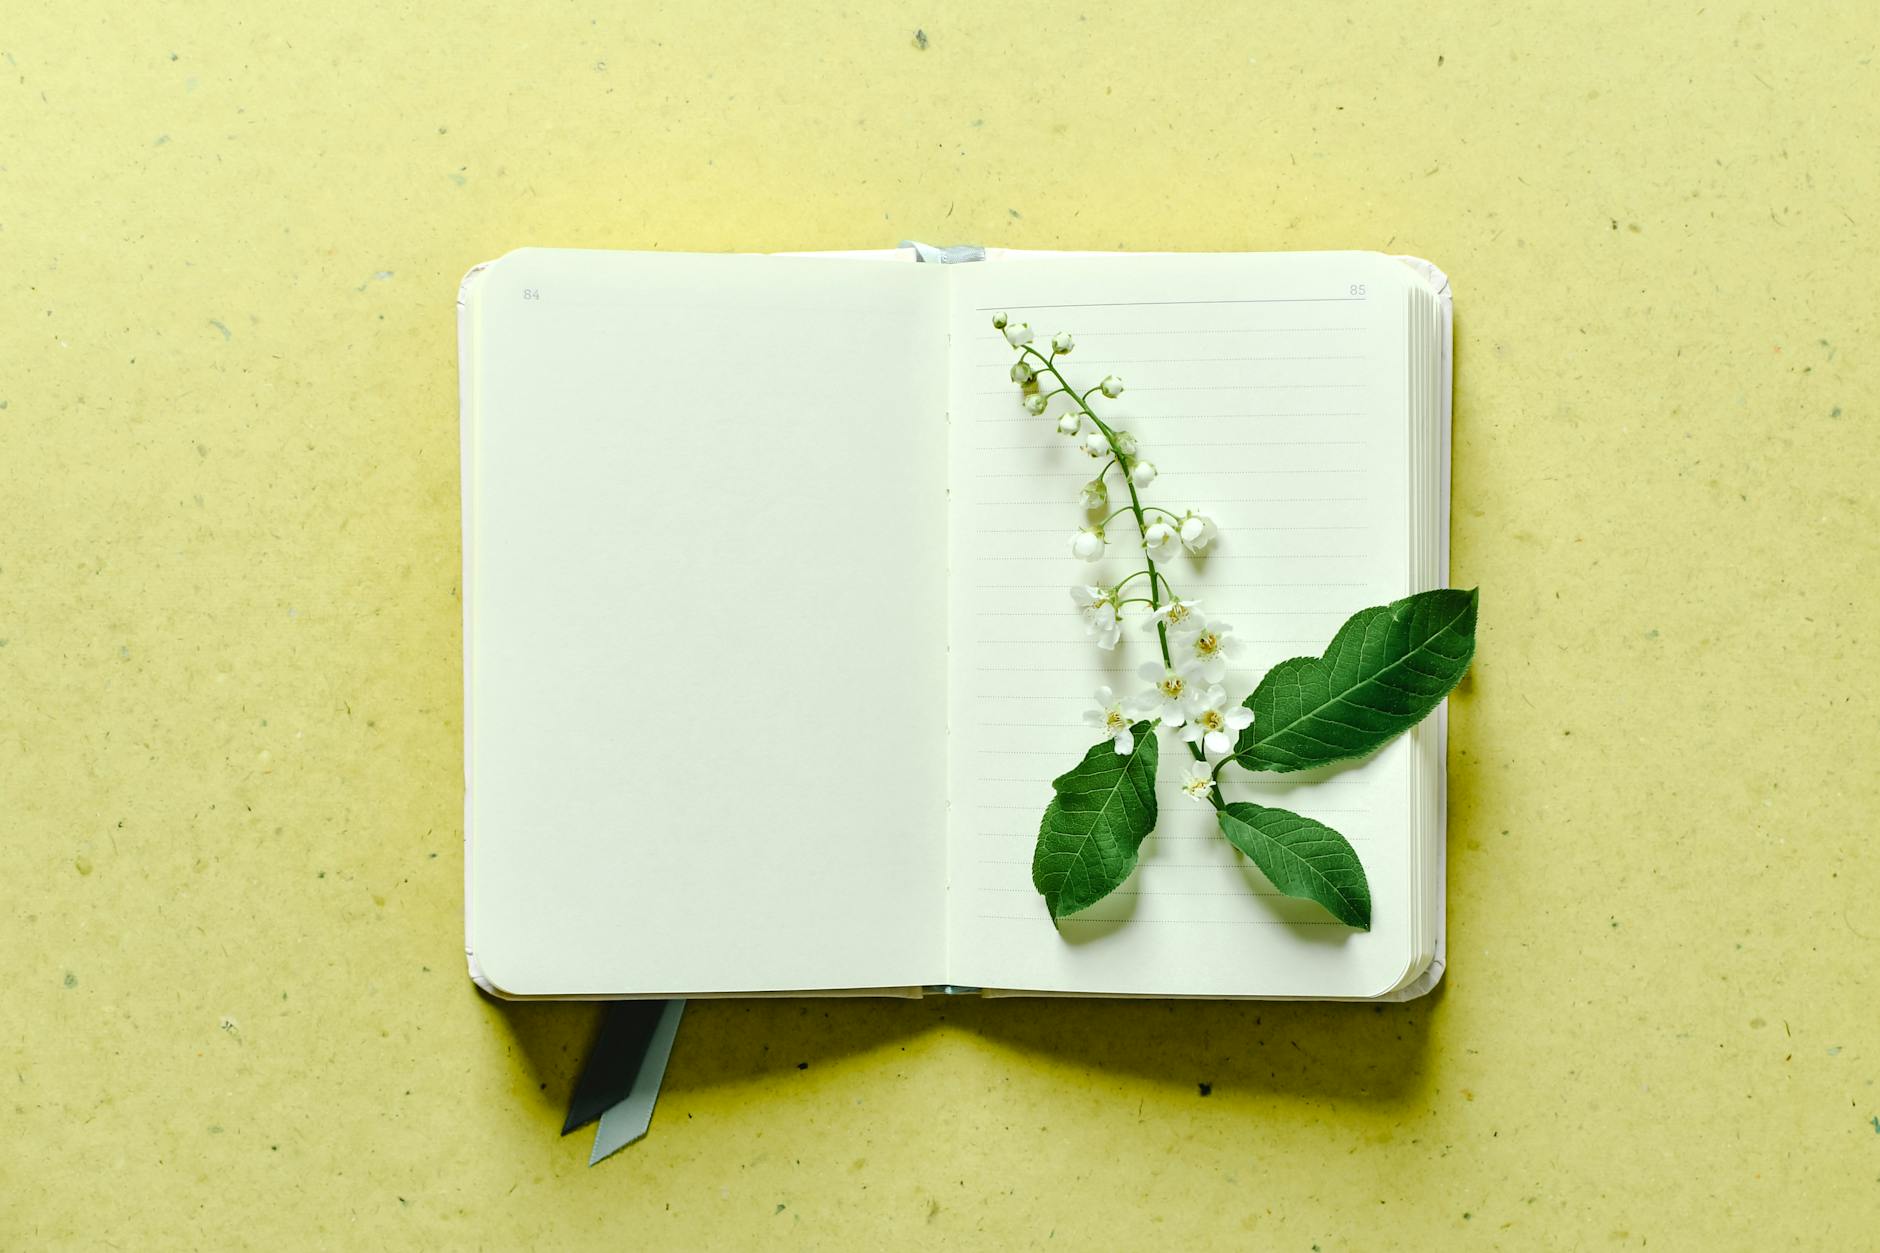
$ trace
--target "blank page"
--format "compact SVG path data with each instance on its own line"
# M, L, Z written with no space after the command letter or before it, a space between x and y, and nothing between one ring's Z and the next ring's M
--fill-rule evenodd
M485 984L507 995L612 996L890 987L938 982L943 976L945 682L944 277L931 268L810 259L527 250L500 259L468 282L464 335L468 947Z
M995 310L1031 324L1041 342L1066 329L1078 344L1063 366L1079 391L1115 372L1128 386L1119 400L1092 399L1108 423L1131 431L1160 471L1144 502L1211 514L1223 533L1204 561L1181 556L1166 571L1179 589L1246 641L1225 685L1236 700L1276 661L1321 650L1347 615L1411 591L1406 289L1419 280L1398 262L1370 252L1321 254L1014 257L952 268L951 474L952 758L948 969L952 982L998 989L1148 995L1365 997L1386 993L1418 965L1420 894L1413 874L1414 754L1407 738L1358 765L1284 777L1225 770L1227 798L1282 806L1323 821L1349 837L1365 864L1374 899L1372 931L1351 932L1313 904L1281 898L1220 836L1211 808L1183 797L1175 785L1187 746L1162 732L1158 821L1133 878L1098 906L1053 925L1030 880L1030 860L1053 777L1075 765L1095 737L1080 717L1099 684L1133 692L1139 663L1159 656L1152 632L1132 628L1113 654L1088 641L1067 591L1075 583L1113 582L1142 565L1128 517L1111 523L1109 556L1094 566L1073 558L1067 541L1085 518L1077 491L1100 465L1054 431L1053 418L1026 414L1007 375L1014 354L989 322ZM1112 471L1115 504L1127 499Z

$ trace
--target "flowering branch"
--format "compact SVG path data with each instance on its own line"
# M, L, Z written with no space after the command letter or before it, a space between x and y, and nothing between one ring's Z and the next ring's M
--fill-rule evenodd
M1057 361L1076 347L1069 332L1053 336L1048 354L1035 346L1029 326L1000 315L993 322L1020 355L1010 371L1026 410L1042 417L1054 396L1068 395L1076 407L1058 417L1057 430L1066 437L1082 436L1086 454L1108 458L1081 494L1086 509L1093 512L1109 507L1108 471L1120 470L1129 503L1079 531L1072 539L1072 554L1088 561L1100 561L1108 549L1108 525L1127 513L1134 522L1144 566L1115 584L1073 587L1072 594L1100 648L1113 649L1121 637L1121 611L1130 604L1146 604L1163 664L1146 663L1139 671L1151 689L1121 702L1105 687L1090 721L1105 728L1119 755L1130 753L1135 741L1126 715L1153 717L1158 724L1180 730L1194 761L1205 765L1230 753L1232 736L1252 719L1249 711L1228 705L1219 681L1225 676L1227 651L1234 646L1229 627L1204 621L1197 602L1180 597L1162 567L1183 550L1199 554L1218 534L1213 522L1192 510L1185 514L1143 503L1142 494L1159 476L1154 463L1142 459L1134 436L1107 423L1089 403L1093 394L1116 400L1125 391L1123 380L1112 374L1080 393L1065 376ZM1184 792L1219 809L1225 805L1211 769L1202 777L1184 777ZM1137 578L1147 578L1147 597L1122 598L1122 588ZM1046 392L1041 382L1047 375L1057 386Z
M1108 526L1127 514L1134 523L1143 566L1116 582L1074 586L1070 593L1096 646L1111 651L1121 640L1125 608L1145 605L1160 656L1137 670L1147 687L1121 700L1105 685L1084 717L1102 736L1076 768L1054 780L1032 864L1033 881L1055 919L1088 907L1119 887L1135 869L1137 850L1156 825L1157 728L1177 731L1189 751L1179 785L1189 799L1212 806L1223 836L1285 895L1313 899L1350 927L1369 929L1370 901L1364 870L1348 840L1320 823L1282 809L1224 800L1219 775L1229 761L1251 770L1293 770L1370 752L1426 715L1460 679L1473 652L1475 593L1429 592L1359 613L1344 625L1323 658L1296 658L1276 666L1243 702L1230 704L1223 686L1229 654L1239 646L1226 622L1211 622L1173 586L1165 570L1182 551L1200 555L1219 534L1213 521L1192 509L1180 514L1141 500L1159 474L1129 433L1102 418L1091 405L1093 395L1117 400L1125 386L1114 374L1079 392L1058 364L1076 346L1069 332L1053 336L1047 353L1034 344L1031 328L999 313L992 323L1019 354L1009 370L1027 412L1043 418L1059 395L1071 398L1055 427L1103 464L1079 494L1086 512L1105 515L1079 529L1069 543L1074 557L1097 563L1109 552ZM1110 511L1109 471L1121 473L1128 505ZM1147 579L1146 594L1122 595L1136 579ZM1314 706L1307 692L1324 694Z

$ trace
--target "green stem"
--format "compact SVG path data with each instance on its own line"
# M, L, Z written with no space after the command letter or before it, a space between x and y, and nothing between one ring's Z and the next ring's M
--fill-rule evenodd
M1144 577L1148 572L1146 571L1137 571L1115 584L1112 590L1119 593L1127 584L1138 578Z

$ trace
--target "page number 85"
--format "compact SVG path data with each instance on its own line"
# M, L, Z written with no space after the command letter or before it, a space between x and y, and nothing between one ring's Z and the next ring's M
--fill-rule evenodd
M1366 285L1362 283L1349 284L1349 296L1354 297L1364 297L1366 294Z

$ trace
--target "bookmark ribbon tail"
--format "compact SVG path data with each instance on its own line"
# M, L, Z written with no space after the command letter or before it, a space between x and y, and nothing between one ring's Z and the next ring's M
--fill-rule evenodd
M983 246L972 245L936 246L917 241L902 241L901 246L914 248L917 262L926 263L949 264L978 262L985 259L985 250Z
M598 1031L572 1093L562 1135L566 1135L597 1120L608 1109L627 1098L662 1012L664 1001L623 1001L607 1003Z
M574 1089L562 1134L566 1135L592 1122L599 1122L590 1161L591 1166L647 1133L685 1002L681 1000L612 1002L607 1005L596 1039Z
M647 1134L685 1003L682 999L666 1001L627 1097L601 1115L590 1155L590 1167Z

